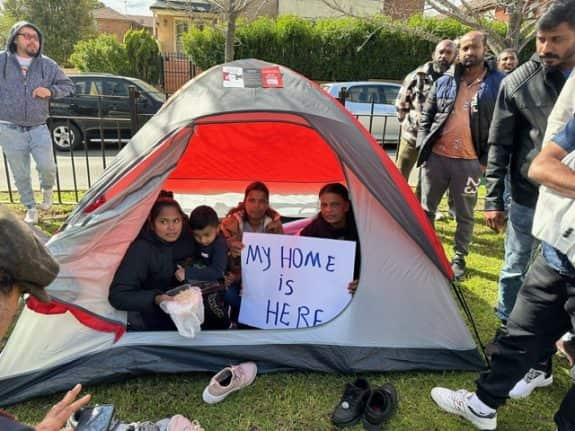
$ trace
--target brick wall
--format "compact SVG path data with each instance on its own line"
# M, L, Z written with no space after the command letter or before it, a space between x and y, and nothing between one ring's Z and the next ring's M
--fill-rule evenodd
M142 28L137 23L123 20L101 19L96 19L96 28L98 33L105 33L113 35L119 42L123 42L124 36L127 31L133 28L136 29Z
M388 15L395 19L406 19L413 15L413 14L422 13L424 8L424 0L385 0L384 5L384 15Z

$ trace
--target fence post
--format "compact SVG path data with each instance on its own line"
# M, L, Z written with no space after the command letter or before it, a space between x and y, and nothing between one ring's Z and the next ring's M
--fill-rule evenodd
M129 94L129 104L130 116L131 122L132 136L134 136L140 127L138 114L136 100L140 95L135 86L132 85L128 86Z

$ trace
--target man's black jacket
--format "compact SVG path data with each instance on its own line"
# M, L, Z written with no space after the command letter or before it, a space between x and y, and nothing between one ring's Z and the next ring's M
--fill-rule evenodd
M540 151L549 115L565 81L562 72L555 69L545 68L536 54L531 59L506 76L501 85L490 129L488 160L486 172L487 194L485 202L485 210L504 210L503 196L505 175L510 162L511 187L512 199L519 204L533 208L536 204L538 193L537 185L530 181L527 174L531 162Z
M464 66L457 64L434 83L429 94L421 115L417 140L417 147L419 151L418 166L427 160L432 150L433 145L440 134L454 106ZM470 124L473 143L480 164L485 165L487 161L488 141L488 132L499 87L504 75L498 71L490 64L486 62L487 71L470 109Z

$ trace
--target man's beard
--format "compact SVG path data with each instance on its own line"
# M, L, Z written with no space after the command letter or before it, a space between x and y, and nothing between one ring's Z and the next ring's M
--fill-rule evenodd
M472 58L466 59L462 59L461 63L464 68L471 68L482 64L484 60L483 58L473 57Z
M436 72L444 74L449 68L451 64L445 61L434 61L433 63L433 67Z
M39 49L35 48L28 48L28 46L25 50L26 54L31 57L34 57L38 55Z

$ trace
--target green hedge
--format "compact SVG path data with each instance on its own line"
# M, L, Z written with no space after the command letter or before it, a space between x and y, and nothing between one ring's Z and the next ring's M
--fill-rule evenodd
M392 23L384 18L378 24L355 18L331 18L312 21L292 16L283 16L275 20L263 16L249 24L239 23L236 35L237 42L235 54L236 58L257 58L287 66L314 80L337 81L377 78L401 80L409 72L430 58L436 41L445 38L454 38L470 30L455 20L414 17L404 23ZM219 29L206 26L203 30L193 26L183 39L184 49L203 70L224 62L224 33ZM366 38L373 33L372 37L366 43Z

